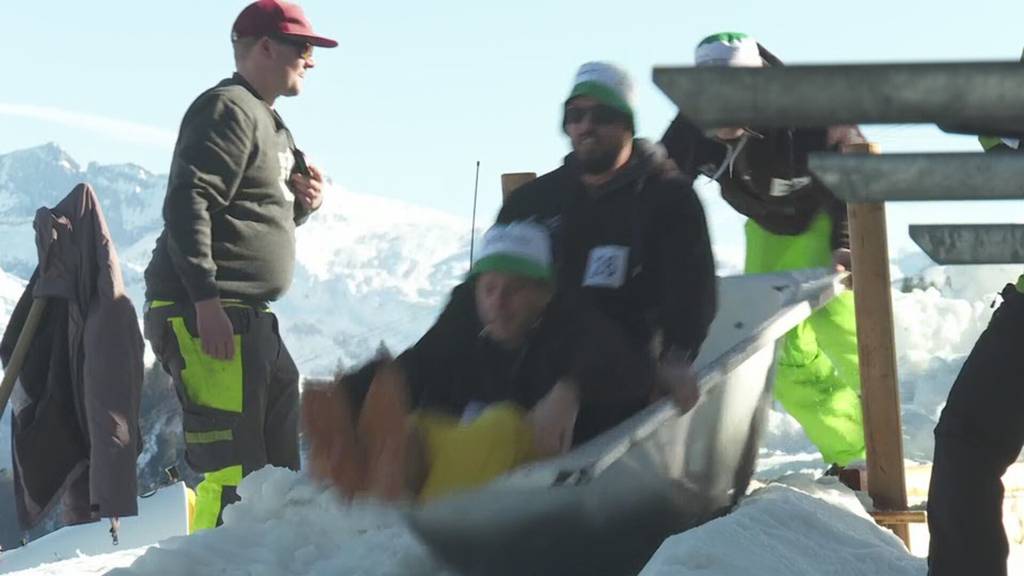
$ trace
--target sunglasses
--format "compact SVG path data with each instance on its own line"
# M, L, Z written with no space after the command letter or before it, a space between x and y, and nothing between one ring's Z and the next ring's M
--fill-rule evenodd
M313 46L311 43L298 39L285 36L273 36L273 38L276 42L290 46L296 49L303 60L309 61L313 55Z
M564 114L564 125L581 123L589 116L592 123L598 125L609 125L627 121L627 115L618 109L605 105L597 105L588 107L576 106L566 107Z

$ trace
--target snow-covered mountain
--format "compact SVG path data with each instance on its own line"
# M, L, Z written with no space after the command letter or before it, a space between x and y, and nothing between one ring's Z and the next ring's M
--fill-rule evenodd
M450 288L458 282L468 267L469 223L453 216L401 202L356 194L335 187L327 194L323 208L298 231L298 260L293 288L274 308L280 313L285 339L303 375L329 374L337 365L352 365L373 354L383 340L392 350L401 350L416 339L432 321ZM6 242L0 254L0 268L17 277L28 278L36 263L32 220L38 207L54 205L80 181L95 187L120 255L130 296L141 310L144 289L142 275L162 225L161 212L167 178L131 164L81 166L55 143L0 155L0 235Z

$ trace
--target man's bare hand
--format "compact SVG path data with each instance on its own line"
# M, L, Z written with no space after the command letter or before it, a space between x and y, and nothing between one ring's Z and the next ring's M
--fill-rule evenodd
M233 358L235 353L234 346L233 327L222 306L219 298L212 298L207 300L196 302L195 307L197 323L197 328L201 341L203 352L212 357L223 360L229 360Z
M310 174L309 176L297 173L293 174L289 180L288 184L293 193L303 206L310 210L316 210L322 205L325 186L324 174L314 165L310 164L308 167Z
M833 251L833 263L836 271L839 272L852 271L852 255L850 250L846 248L839 248Z
M527 420L533 429L534 439L534 447L539 457L543 458L555 456L568 451L572 443L573 432L579 408L579 394L574 384L566 381L559 381L546 396L539 401L527 415Z
M688 361L662 361L657 367L657 382L660 388L669 395L682 414L689 412L697 403L700 397L700 393L697 383L696 375Z

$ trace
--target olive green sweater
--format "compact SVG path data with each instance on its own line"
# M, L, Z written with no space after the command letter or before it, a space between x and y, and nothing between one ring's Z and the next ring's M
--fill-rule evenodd
M165 224L145 273L147 300L199 301L215 297L271 302L281 296L291 284L295 258L295 227L309 215L285 185L294 167L293 138L280 117L238 73L200 95L185 113L174 152L163 210Z

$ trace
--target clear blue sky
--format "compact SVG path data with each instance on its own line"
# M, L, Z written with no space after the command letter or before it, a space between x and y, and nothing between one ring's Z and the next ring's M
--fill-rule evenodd
M851 2L736 0L723 2L690 0L458 2L347 2L308 0L302 3L317 30L342 42L337 50L320 50L302 96L281 101L278 107L304 149L341 185L353 191L399 198L469 217L475 161L482 161L480 219L486 225L498 208L500 172L555 168L568 147L560 131L560 108L576 67L585 60L606 59L627 67L639 86L639 134L658 138L675 109L650 81L653 64L691 64L694 44L709 33L730 29L752 34L788 63L1016 59L1024 45L1024 3L1010 0L867 0ZM166 172L179 120L194 96L232 71L229 26L246 1L210 0L78 2L8 2L0 42L4 62L0 92L0 154L54 140L81 162L134 162L156 172ZM868 132L886 150L965 149L974 144L927 129L891 127Z

